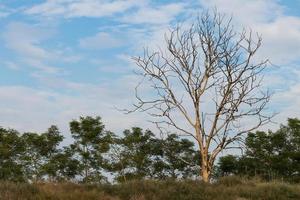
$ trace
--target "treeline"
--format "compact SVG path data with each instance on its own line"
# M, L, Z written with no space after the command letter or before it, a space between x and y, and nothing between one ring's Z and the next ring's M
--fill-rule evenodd
M60 145L64 138L56 126L51 126L45 133L25 133L21 134L15 130L0 128L0 180L24 182L46 181L70 181L88 183L98 183L105 182L109 179L119 182L124 182L134 179L161 179L197 178L199 174L200 156L196 150L193 142L185 138L181 138L174 134L161 138L156 137L151 131L135 127L125 131L120 136L105 129L100 117L91 117L87 116L70 122L70 130L73 140L70 145L62 147ZM228 175L259 176L267 180L274 179L282 179L290 181L300 181L300 119L289 119L287 125L283 126L276 132L263 132L249 133L245 142L245 153L241 156L228 155L220 158L214 174L215 178Z
M268 132L258 131L255 133L249 133L245 141L244 155L240 156L228 155L220 158L218 168L216 172L218 176L234 175L249 176L249 177L258 176L266 180L272 180L276 179L293 182L300 182L300 119L288 119L288 124L280 126L279 130L274 132L270 131Z
M172 134L163 139L159 139L149 130L144 131L140 128L135 127L129 130L125 130L121 136L117 137L117 135L105 129L100 117L93 118L88 116L70 122L70 131L73 139L73 143L62 148L58 147L64 138L56 126L52 126L44 133L25 133L21 134L15 130L0 128L0 179L12 181L28 181L32 182L44 180L53 181L68 181L96 183L107 181L107 177L112 177L119 182L135 179L149 178L156 179L163 179L168 177L177 178L181 177L185 178L197 175L199 171L198 167L199 165L198 153L194 150L194 145L191 141L184 139Z

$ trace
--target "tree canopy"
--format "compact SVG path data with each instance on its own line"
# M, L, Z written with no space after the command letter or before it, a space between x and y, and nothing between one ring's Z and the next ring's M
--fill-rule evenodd
M23 182L50 181L69 181L87 183L99 183L108 181L123 182L139 179L155 179L159 180L170 179L194 179L199 178L200 165L201 161L197 158L199 153L196 149L194 142L185 137L180 137L176 134L170 134L164 137L159 136L149 130L143 130L140 126L125 130L119 134L113 133L106 129L100 117L86 116L70 122L70 131L75 141L62 147L63 136L57 126L52 126L46 131L42 133L35 133L29 132L21 133L12 129L0 128L0 180ZM300 182L300 120L296 118L289 118L287 125L281 125L277 131L258 131L249 133L245 141L244 155L226 155L218 159L218 165L214 166L215 170L213 177L218 178L222 176L238 175L251 177L258 176L266 180L281 179L293 182Z
M296 118L289 118L287 125L281 125L279 129L274 132L270 131L266 132L262 131L258 131L254 133L249 133L245 142L246 148L245 154L241 156L228 155L220 158L218 167L219 169L220 175L232 174L250 176L259 176L268 180L279 179L284 179L288 181L300 181L300 150L299 152L300 144L300 120Z

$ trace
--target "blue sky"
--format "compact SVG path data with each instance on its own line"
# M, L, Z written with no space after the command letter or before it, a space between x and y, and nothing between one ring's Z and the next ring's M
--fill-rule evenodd
M64 134L68 134L68 121L82 115L101 115L108 129L118 132L126 128L133 126L151 127L143 114L125 115L114 109L114 106L125 108L130 106L133 101L134 89L138 79L133 72L135 67L130 58L137 55L141 55L144 46L155 47L162 43L164 33L177 22L190 18L205 9L217 7L219 11L233 16L234 22L238 28L243 27L250 28L262 34L264 44L258 56L270 59L275 66L266 72L265 85L275 93L269 108L279 113L274 120L279 123L284 122L287 117L300 117L300 0L285 1L273 0L197 0L176 1L140 0L31 0L0 0L0 24L1 28L0 41L0 109L2 113L0 117L0 125L6 127L12 127L22 131L43 131L52 124L57 124Z

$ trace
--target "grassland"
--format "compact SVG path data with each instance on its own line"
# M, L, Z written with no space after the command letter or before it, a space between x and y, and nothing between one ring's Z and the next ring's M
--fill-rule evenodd
M291 199L300 200L300 185L284 183L279 181L269 182L263 182L256 179L248 180L238 177L228 177L210 185L199 181L174 181L170 180L164 181L134 181L122 184L106 185L86 185L70 183L34 183L36 184L3 182L0 183L0 199L7 200L82 200L289 200Z

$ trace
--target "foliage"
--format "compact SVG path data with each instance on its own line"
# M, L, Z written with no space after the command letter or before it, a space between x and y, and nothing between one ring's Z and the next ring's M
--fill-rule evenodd
M20 182L38 182L42 181L55 182L71 181L71 182L98 183L106 181L106 176L109 172L116 182L129 182L133 180L166 180L173 179L178 180L198 178L199 174L201 161L199 152L195 150L195 144L186 138L181 138L175 134L170 134L164 137L157 137L150 130L146 130L136 127L124 131L122 135L118 136L105 129L100 117L91 117L80 117L78 121L74 119L70 124L70 129L75 142L63 147L60 144L64 138L56 126L51 126L45 133L32 133L28 132L21 134L15 130L0 128L0 180ZM245 141L245 152L242 156L227 155L219 158L219 163L215 168L214 177L217 181L220 177L233 175L251 177L260 177L266 180L282 180L290 182L300 182L300 119L288 119L287 125L281 125L277 131L258 131L254 133L249 133Z
M161 152L160 156L156 158L154 165L154 170L153 174L160 179L169 177L174 178L191 178L197 176L199 171L200 161L199 156L200 156L199 152L195 151L194 143L187 139L180 139L178 135L174 134L170 134L164 139L160 140L156 149L159 149Z
M70 128L71 134L75 141L71 146L71 149L74 150L76 156L80 167L80 173L83 182L98 182L103 180L104 178L100 172L107 167L107 161L104 157L103 154L108 152L111 144L113 140L113 133L105 130L105 126L101 121L101 117L92 117L88 116L86 117L80 117L79 121L74 120L70 122Z
M158 179L175 178L186 178L195 176L199 170L198 167L199 166L198 157L199 153L194 150L194 143L186 139L180 139L177 135L173 134L169 135L165 138L160 139L156 138L152 132L148 130L143 132L141 128L136 127L131 130L124 130L124 137L120 138L117 143L117 146L114 147L113 158L115 158L114 169L117 173L116 180L122 182L134 179L139 179L152 178ZM194 171L198 169L198 171Z
M51 157L51 159L45 164L44 169L44 170L49 177L50 181L64 181L69 180L67 181L74 180L76 176L77 175L78 175L80 171L80 162L76 159L74 157L74 153L69 147L65 147L64 149L59 151L58 153Z
M20 162L19 162L22 157L22 153L24 152L24 148L23 143L18 132L14 130L8 129L10 130L3 129L5 128L0 128L0 179L2 180L17 181L24 181L22 166Z
M153 144L157 142L152 132L147 130L148 131L143 132L141 128L136 127L131 130L125 130L123 133L124 137L118 140L118 152L114 152L116 153L115 157L120 158L116 160L115 167L116 172L117 171L118 175L116 176L116 180L121 181L126 181L132 179L141 179L145 177L149 177L151 174L151 169L152 161L151 157L154 152Z
M300 181L300 120L296 118L292 119L290 118L287 125L283 125L275 132L270 131L268 132L258 131L254 133L249 133L245 141L246 149L245 155L241 156L235 156L229 155L220 158L218 170L219 170L221 176L232 174L247 176L259 176L267 180L280 179L284 179L288 181Z
M41 180L43 176L48 174L46 166L51 159L58 152L57 148L59 144L63 139L63 137L56 126L51 126L46 132L41 134L35 133L25 133L19 138L23 141L24 149L22 153L21 162L23 163L24 173L27 179L33 181Z

